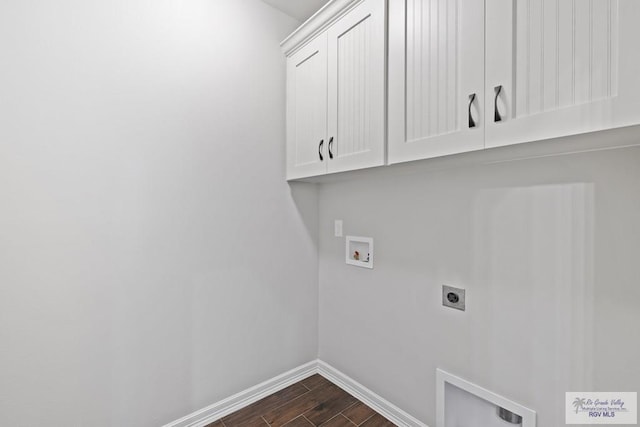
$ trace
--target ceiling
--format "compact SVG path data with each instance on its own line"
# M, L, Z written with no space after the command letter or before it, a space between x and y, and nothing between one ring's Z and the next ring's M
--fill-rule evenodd
M327 0L263 0L264 2L297 19L302 22L305 21L323 6L327 3Z

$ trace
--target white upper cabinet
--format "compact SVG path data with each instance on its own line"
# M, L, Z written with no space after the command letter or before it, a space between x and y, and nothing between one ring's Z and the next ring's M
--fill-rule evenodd
M361 3L328 29L328 126L329 172L337 172L357 169L384 164L385 149L385 47L385 0L368 0Z
M293 179L383 165L385 161L385 39L386 9L385 0L334 0L283 42L283 48L287 56L287 179Z
M287 178L292 179L321 174L326 172L327 143L326 139L327 129L327 39L326 34L322 34L287 59Z
M638 45L640 38L640 2L636 0L486 0L486 97L485 101L486 121L485 138L487 147L491 147L563 136L640 123L640 51Z
M440 156L460 152L578 134L640 123L640 50L637 45L640 40L640 0L389 0L388 150L390 163Z
M476 0L389 0L389 109L388 113L389 133L389 162L394 163L480 149L484 147L484 21L484 2Z
M281 44L287 56L287 178L294 179L375 166L396 163L640 124L640 0L332 0ZM601 146L617 144L600 138ZM636 144L622 139L617 145Z

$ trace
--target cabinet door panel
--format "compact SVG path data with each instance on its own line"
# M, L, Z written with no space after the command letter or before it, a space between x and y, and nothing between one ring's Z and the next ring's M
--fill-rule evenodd
M384 126L385 48L384 27L385 13L384 0L365 0L334 24L328 31L328 130L330 154L328 165L328 172L336 172L380 165L384 164Z
M484 148L483 120L482 107L484 103L484 2L480 0L389 0L389 162L394 163L422 158L433 157ZM469 109L475 124L474 128L469 125ZM471 94L475 95L474 102L469 106Z
M486 108L489 119L486 124L486 145L490 147L563 136L640 123L640 84L637 77L640 66L640 56L635 45L640 36L637 23L640 18L640 2L627 0L486 0L486 93L494 95L496 86L502 85L502 90L497 99L487 96ZM502 120L494 121L495 100Z
M292 179L323 174L326 172L327 154L326 128L327 124L327 37L325 32L309 43L298 52L287 59L287 178Z

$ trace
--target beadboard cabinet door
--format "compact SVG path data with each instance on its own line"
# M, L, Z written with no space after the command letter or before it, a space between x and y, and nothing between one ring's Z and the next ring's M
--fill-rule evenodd
M385 0L364 0L333 24L328 30L328 135L327 149L328 155L328 172L331 173L383 165L385 161L385 27L386 14Z
M388 150L389 164L480 149L484 148L484 0L389 0L389 71Z
M640 39L640 2L636 0L486 0L486 7L486 146L491 147L545 139L640 123L640 59L638 43Z
M327 125L327 34L324 32L287 59L287 179L293 179L324 174L327 169L327 143L326 139Z

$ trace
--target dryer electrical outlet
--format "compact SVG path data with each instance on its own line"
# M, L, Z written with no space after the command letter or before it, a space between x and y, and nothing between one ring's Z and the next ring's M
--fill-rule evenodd
M455 288L450 286L442 285L442 305L448 307L453 308L458 310L465 311L465 290L460 288Z

